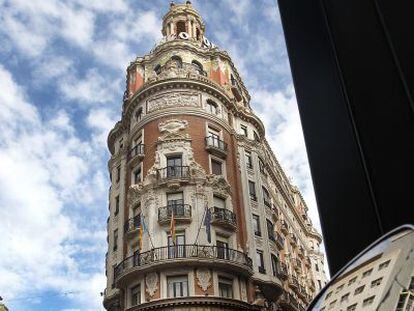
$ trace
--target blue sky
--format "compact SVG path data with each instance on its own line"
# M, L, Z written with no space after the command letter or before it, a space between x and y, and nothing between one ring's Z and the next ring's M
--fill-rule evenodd
M161 37L161 17L168 11L169 0L98 0L92 1L70 0L0 0L0 232L2 239L0 246L0 293L11 310L102 310L100 293L105 288L104 257L106 250L106 225L109 183L107 169L108 152L106 145L107 133L120 117L126 65L137 56L147 53ZM319 226L309 171L280 20L275 0L193 0L193 4L203 16L207 27L206 36L219 47L229 52L252 96L252 105L267 127L267 138L286 172L299 187L307 200L314 223Z

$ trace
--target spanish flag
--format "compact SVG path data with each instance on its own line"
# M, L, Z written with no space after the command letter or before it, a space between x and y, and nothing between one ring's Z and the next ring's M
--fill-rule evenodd
M170 231L171 239L173 244L175 245L176 241L175 223L174 214L174 209L171 209L171 214Z
M143 243L143 228L142 224L141 224L138 229L138 238L139 246L139 250L142 251Z

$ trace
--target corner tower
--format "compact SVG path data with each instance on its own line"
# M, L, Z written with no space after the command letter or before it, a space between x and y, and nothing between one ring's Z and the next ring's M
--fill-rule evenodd
M315 293L315 275L311 270L313 258L309 256L311 240L321 240L308 219L306 206L296 188L290 184L265 139L263 124L250 108L250 96L228 54L220 50L206 38L204 21L188 0L185 4L171 4L169 12L164 16L162 30L164 37L150 53L131 62L127 69L127 83L123 103L122 117L109 134L107 143L112 156L107 165L112 179L109 196L108 249L106 259L107 287L104 294L104 305L107 310L257 310L263 308L291 308L301 310Z

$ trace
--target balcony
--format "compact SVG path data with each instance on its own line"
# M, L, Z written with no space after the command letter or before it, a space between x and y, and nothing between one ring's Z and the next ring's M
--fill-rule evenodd
M206 150L213 154L214 154L220 157L225 158L227 155L227 143L221 140L214 136L209 136L205 138L205 140Z
M284 249L285 241L285 240L281 235L277 234L276 237L276 246L277 246L279 250L283 250Z
M303 272L302 271L302 264L300 260L296 258L295 260L294 258L294 262L295 270L299 273Z
M296 277L292 276L290 276L289 281L289 286L296 291L297 290L299 289L299 283Z
M130 238L135 235L137 236L137 234L136 233L141 224L140 221L140 216L139 214L127 220L124 224L124 234L128 237L126 238Z
M287 223L285 222L287 221L282 220L281 223L281 230L285 235L289 233L289 228Z
M297 246L298 244L298 238L293 234L291 234L290 237L290 242L292 245L293 246Z
M231 80L231 90L233 94L237 101L241 101L242 99L242 92L237 80L232 77Z
M253 273L252 268L252 260L248 255L239 251L232 249L208 245L177 245L175 246L166 246L153 249L143 253L134 255L126 258L119 264L115 268L115 281L119 284L126 278L133 277L161 265L167 265L172 268L190 264L197 265L220 267L223 269L237 272L246 275L250 275Z
M277 275L280 279L285 280L287 279L288 275L287 267L285 263L279 262L278 261L277 268Z
M163 206L165 207L160 207L158 210L158 222L161 224L169 224L171 221L172 214L173 215L176 222L190 222L191 220L191 205L187 204L172 204L174 205Z
M190 178L190 170L189 166L168 166L157 170L157 178L159 183L167 183L168 186L172 188L179 188L182 182L188 182Z
M144 144L139 144L137 145L136 145L129 150L127 154L127 160L128 162L136 158L141 159L145 156L145 148Z
M212 215L212 224L217 225L219 225L228 229L234 230L237 226L237 221L235 213L234 213L230 210L222 208L214 207Z

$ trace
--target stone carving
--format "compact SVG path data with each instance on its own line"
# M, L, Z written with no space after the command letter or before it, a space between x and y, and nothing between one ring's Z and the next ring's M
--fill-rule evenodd
M199 107L201 106L199 94L198 93L178 92L173 92L171 93L164 93L152 98L148 100L148 112L152 112L161 109L172 107Z
M247 294L246 285L245 281L241 281L240 283L241 291L241 298L243 301L247 301Z
M154 296L154 295L158 288L158 276L156 272L152 272L152 273L147 274L145 279L146 287L146 291L149 295L150 297Z
M160 132L163 133L165 132L170 133L175 133L188 127L188 121L184 120L175 119L171 119L164 122L159 123L158 127Z
M211 281L210 283L211 277L211 275L210 270L202 268L198 269L197 268L196 274L198 281L198 283L197 283L202 290L205 291L211 286Z
M206 184L211 186L213 190L213 191L226 197L231 194L231 188L230 184L226 181L226 179L221 176L217 175L208 175L207 177Z

